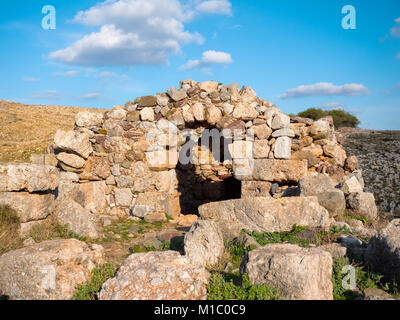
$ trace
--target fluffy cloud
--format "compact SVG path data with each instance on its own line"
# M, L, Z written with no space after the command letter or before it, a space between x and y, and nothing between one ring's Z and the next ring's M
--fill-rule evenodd
M196 10L202 13L212 14L216 14L232 16L232 12L231 8L232 6L230 2L226 0L212 0L208 1L205 1L201 3L196 6Z
M362 84L345 84L341 86L336 86L332 83L323 82L311 85L302 85L296 88L287 90L284 94L279 97L281 99L297 98L313 96L347 96L368 95L371 91Z
M396 19L395 20L396 23L400 23L400 17Z
M217 13L212 11L212 6L222 9L220 2L225 6L224 13L231 3L227 0L184 3L178 0L107 0L84 11L80 11L75 17L73 21L91 27L98 27L99 30L86 35L68 47L51 53L50 58L68 64L93 66L140 65L166 64L170 55L179 53L183 45L190 43L202 44L204 40L202 36L196 32L185 31L185 23L190 22L198 13ZM207 2L217 2L217 4L207 4Z
M207 67L211 65L218 64L229 64L233 62L230 54L225 52L219 52L212 50L208 51L202 53L202 59L190 60L180 68L183 70L187 70L196 68Z
M397 55L397 59L399 59L400 61L400 51Z
M54 73L54 75L64 77L71 77L75 76L81 72L77 70L72 70L70 71L62 72L58 72Z

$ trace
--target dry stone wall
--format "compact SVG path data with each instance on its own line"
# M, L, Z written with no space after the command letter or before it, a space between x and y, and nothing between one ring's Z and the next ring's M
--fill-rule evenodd
M272 184L277 183L280 188L296 183L308 170L334 174L340 180L344 173L346 154L337 141L332 120L328 118L314 122L309 119L296 118L292 121L273 104L258 97L250 87L239 88L237 84L224 86L213 81L198 83L192 80L181 81L179 88L169 88L166 93L141 97L106 112L103 117L99 114L85 112L77 114L74 132L58 131L49 150L54 153L64 177L59 190L60 194L71 193L70 188L75 190L74 198L78 203L79 193L86 195L86 200L80 200L80 205L91 210L120 217L129 215L153 221L164 220L166 214L175 218L181 213L196 214L199 205L209 202L238 198L248 190L256 190L260 184L265 194L270 192ZM248 181L245 188L241 181ZM88 201L88 197L98 200Z

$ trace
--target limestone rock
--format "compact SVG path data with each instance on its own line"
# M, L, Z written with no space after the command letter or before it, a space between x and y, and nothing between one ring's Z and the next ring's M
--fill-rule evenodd
M184 241L184 245L185 255L194 263L200 266L214 267L220 260L225 250L223 234L216 223L212 221L200 220L194 223L189 231L185 236Z
M289 160L261 159L257 159L253 160L251 159L247 161L233 161L233 170L236 179L245 181L248 180L265 181L282 183L285 182L298 182L300 178L301 178L307 174L307 161Z
M97 181L105 179L111 175L111 172L109 163L107 158L105 157L97 157L91 156L86 163L85 167L82 173L80 173L79 177L82 181L83 180Z
M387 227L380 231L379 231L377 235L370 239L365 256L365 260L374 272L378 272L386 276L388 280L392 281L393 280L400 284L400 219L395 219L390 222Z
M300 179L299 182L300 196L315 196L319 194L319 193L331 191L336 187L333 182L328 175L322 174L316 174L312 175L306 176Z
M58 171L55 167L46 165L24 164L0 164L0 192L15 191L41 192L51 190L55 190L57 187L59 182Z
M100 300L193 300L206 299L207 295L206 286L210 276L207 270L203 267L198 266L194 264L186 257L182 256L176 251L165 251L163 252L153 252L133 254L126 259L124 263L119 269L115 277L106 281L103 285L99 296Z
M333 300L332 271L332 256L327 252L317 248L306 249L290 244L271 244L249 252L245 257L241 265L241 273L248 273L250 281L254 284L266 284L272 287L277 287L281 295L285 298L291 300Z
M97 127L101 127L103 123L103 114L99 113L89 112L80 112L76 115L75 120L75 125L79 127L89 128L89 129Z
M222 230L227 234L234 232L240 232L243 228L250 231L267 232L275 232L290 231L294 225L313 227L329 228L331 221L329 214L326 209L320 206L316 197L292 197L276 199L269 197L257 197L255 198L247 198L223 201L204 204L199 207L199 214L202 220L211 220L219 223Z
M57 155L57 159L65 164L70 167L77 168L75 169L79 169L84 168L86 160L81 157L77 155L69 153L62 152Z
M355 176L352 176L352 177L346 180L343 184L341 190L345 193L343 194L349 195L347 194L362 192L363 190L363 189Z
M356 156L351 156L347 158L345 162L345 169L351 172L353 172L359 169L359 165L358 160Z
M367 217L368 220L373 220L377 218L378 216L377 208L375 202L375 198L373 194L372 193L360 192L355 192L357 193L352 193L348 196L347 201L348 207L358 212L363 216Z
M150 107L144 107L140 112L140 116L142 121L148 121L153 122L155 120L154 113L154 109Z
M56 207L55 214L57 219L61 225L68 225L68 229L80 236L96 239L95 238L99 238L100 234L97 224L97 220L96 216L85 209L79 204L72 200L64 200Z
M19 218L21 223L24 223L32 221L42 220L49 216L54 209L54 195L50 193L46 194L32 194L25 192L0 192L0 204L8 205L13 208L16 212Z
M93 151L92 145L89 140L89 136L84 133L79 133L75 131L69 131L57 130L54 139L55 148L58 150L63 151L70 153L74 153L86 159L88 158Z
M175 101L180 101L186 98L187 96L187 95L186 91L181 89L179 90L173 87L172 87L167 90L168 95Z
M241 196L242 198L247 197L266 197L270 196L271 185L273 185L269 182L261 181L243 181L242 183L241 192Z
M91 279L91 271L96 267L100 267L104 262L104 249L100 246L94 244L90 246L83 242L73 239L66 240L54 240L46 241L3 254L0 258L0 287L4 294L8 295L10 299L23 300L63 300L72 298L78 284L84 284Z
M232 115L236 119L240 119L244 121L250 121L258 117L258 113L256 109L250 105L246 104L243 104L239 103L235 108Z
M291 140L290 138L285 136L285 137L278 137L274 145L274 155L276 159L285 159L289 160L291 157Z
M142 96L138 101L138 106L142 108L151 107L152 107L156 106L158 102L158 98L155 96Z
M288 127L290 127L290 117L284 114L280 113L279 113L277 114L276 114L272 121L271 126L273 130L276 130Z

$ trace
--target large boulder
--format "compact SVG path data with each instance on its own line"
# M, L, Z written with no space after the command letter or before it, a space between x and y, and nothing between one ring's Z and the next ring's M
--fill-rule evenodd
M309 175L304 177L299 180L299 188L301 196L316 196L320 193L331 191L336 187L333 182L329 176L324 174L315 174L313 175Z
M57 188L59 181L58 173L59 174L58 169L52 166L31 164L24 164L0 164L0 192L15 191L42 192L50 190L54 190Z
M329 228L331 222L328 211L324 208L320 206L316 197L292 197L276 199L269 197L259 197L255 198L247 198L208 203L199 207L199 212L201 220L212 220L218 223L226 236L235 235L243 229L251 231L266 232L277 232L290 231L294 225L313 227Z
M354 210L361 215L366 217L370 220L375 220L378 216L378 212L375 201L375 197L372 193L360 192L355 193L351 193L347 198L347 204L349 208Z
M386 276L387 280L391 281L395 281L400 285L400 219L396 219L391 221L386 228L378 232L378 234L370 239L365 255L365 260L374 272L378 272Z
M317 196L320 205L327 209L331 217L340 217L343 215L346 208L346 200L344 194L341 190L335 188L335 184L328 175L322 174L317 174L304 177L299 180L299 188L301 196Z
M24 223L33 221L42 220L49 216L54 209L54 195L49 193L45 194L32 194L25 192L0 192L0 204L8 205L13 208L16 212L19 218L21 223Z
M80 236L94 239L99 237L100 235L99 229L97 224L98 220L95 215L90 212L89 210L85 209L79 204L73 200L64 200L59 203L55 211L57 219L61 225L68 225L68 229Z
M0 256L0 290L11 299L32 300L62 300L69 299L73 296L78 284L83 284L90 279L92 270L96 267L101 266L104 262L104 249L100 246L94 244L90 246L83 242L73 239L66 240L54 240L46 241L6 253Z
M57 130L54 139L55 149L69 153L74 153L86 159L88 158L93 151L92 145L90 143L88 134L82 132Z
M110 279L103 284L99 297L102 300L195 300L206 299L207 295L206 284L208 283L210 275L206 269L193 263L186 257L175 251L164 251L162 252L153 252L133 254L127 258L114 278Z
M249 180L276 182L281 183L294 182L298 182L300 178L307 174L307 161L287 160L263 159L235 159L233 162L233 171L236 179L244 181Z
M212 267L216 265L219 261L224 252L224 237L217 223L212 221L200 220L194 223L189 231L185 236L184 241L184 248L186 256L197 265Z
M332 269L332 258L329 252L316 248L302 248L298 246L290 244L271 244L251 251L247 254L242 262L240 270L242 274L247 273L250 281L254 284L265 284L269 286L278 288L280 295L285 298L291 300L333 300Z

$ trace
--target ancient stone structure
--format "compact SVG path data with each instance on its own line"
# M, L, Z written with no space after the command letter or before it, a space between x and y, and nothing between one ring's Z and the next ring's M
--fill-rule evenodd
M176 88L169 88L166 93L141 97L101 114L86 112L77 114L74 130L57 132L45 155L31 157L31 164L0 164L0 204L7 204L14 208L21 221L21 236L26 237L33 226L45 222L51 215L77 235L88 238L100 238L106 221L128 218L150 222L165 221L171 217L176 221L184 221L192 229L185 235L184 256L177 252L139 253L129 256L115 277L107 281L99 295L101 299L206 299L206 284L210 276L206 268L217 265L224 254L224 240L233 240L254 246L240 231L277 232L290 231L294 225L328 230L332 226L346 226L370 238L376 234L360 225L349 225L338 222L348 209L373 220L377 215L373 194L365 193L362 174L354 157L347 158L341 144L344 140L335 130L331 116L317 121L285 115L273 104L258 97L250 87L239 88L237 84L223 86L213 81L199 83L187 79ZM342 237L340 245L309 249L288 245L272 245L251 251L242 264L241 272L248 273L252 282L276 285L287 299L332 299L331 256L345 255L349 246L358 248L360 240L350 237ZM30 296L21 289L27 282L22 271L15 276L16 287L12 288L6 274L0 270L0 284L17 298ZM8 268L18 265L21 253L35 256L40 243L9 253L12 265L1 255L0 260ZM54 246L63 247L63 242L44 243L44 257L51 261L58 253ZM71 297L72 288L68 287L62 292L40 293L39 298ZM104 260L100 257L89 258L90 267L83 265L85 276L78 279L80 283L88 277L87 273ZM31 267L35 282L29 282L29 287L42 279L36 273L43 265L33 261ZM80 244L89 257L94 249ZM304 272L293 259L306 262ZM269 269L262 267L268 259L274 262ZM307 290L296 288L296 283L302 283ZM52 288L59 286L52 277ZM379 246L368 248L369 253ZM397 266L393 273L398 274Z
M300 178L311 172L329 173L336 183L341 183L354 165L346 164L346 154L337 141L331 117L314 122L309 119L296 118L292 120L271 103L258 97L250 87L239 89L237 84L225 86L212 81L198 83L192 80L186 80L180 83L179 89L169 88L166 93L141 97L106 112L103 116L86 112L76 115L75 131L67 132L58 131L52 145L48 148L50 153L54 153L61 171L58 195L62 198L72 199L84 208L98 215L109 215L119 217L133 216L151 221L165 221L165 214L175 218L182 214L197 214L199 206L205 203L251 196L269 196L272 185L275 196L289 195Z

